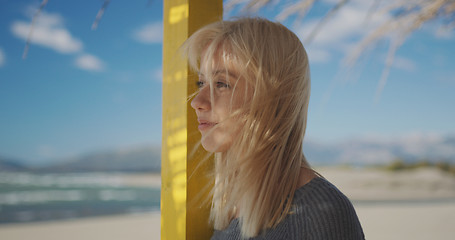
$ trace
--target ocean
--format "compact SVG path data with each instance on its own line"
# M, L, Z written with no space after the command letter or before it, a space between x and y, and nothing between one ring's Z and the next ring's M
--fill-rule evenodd
M160 205L160 188L152 185L137 185L127 184L124 180L124 174L108 173L81 173L59 174L39 174L23 172L0 172L0 224L45 221L78 218L103 215L137 213L159 211Z

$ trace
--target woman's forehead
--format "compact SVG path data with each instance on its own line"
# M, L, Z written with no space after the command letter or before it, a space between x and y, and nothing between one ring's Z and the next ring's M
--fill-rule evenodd
M223 68L225 69L214 69L209 73L201 72L203 71L198 72L198 75L201 77L208 77L209 75L212 76L222 75L226 75L233 78L238 78L238 74L237 73L232 71L229 69Z
M240 65L237 57L235 57L232 53L218 49L208 56L209 52L205 50L202 53L201 62L200 67L199 74L205 76L211 74L211 75L224 74L228 74L234 76L238 76L240 71Z

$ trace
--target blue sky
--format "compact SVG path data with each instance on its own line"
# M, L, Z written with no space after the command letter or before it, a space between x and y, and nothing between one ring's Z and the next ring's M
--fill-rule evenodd
M113 149L126 149L138 146L159 145L161 140L161 96L162 1L111 1L97 29L91 31L91 26L103 1L89 1L75 2L49 1L37 21L27 58L21 59L33 14L41 1L14 1L0 0L0 134L0 156L29 162L38 163L75 156L93 151ZM453 105L455 101L455 56L454 31L441 31L437 22L427 24L411 35L397 53L386 84L378 99L375 98L387 51L387 39L383 40L357 62L357 67L350 69L341 64L344 58L353 48L358 40L376 26L390 18L389 14L373 17L367 25L364 18L369 5L357 0L344 8L324 27L311 44L306 45L310 59L312 78L312 89L307 136L307 141L324 142L338 142L354 138L406 139L410 141L432 139L455 133L455 113ZM302 24L295 24L292 18L282 22L304 39L316 23L316 19L325 8L324 3L312 10ZM273 20L281 6L265 7L259 14ZM225 17L236 16L238 12L232 11Z

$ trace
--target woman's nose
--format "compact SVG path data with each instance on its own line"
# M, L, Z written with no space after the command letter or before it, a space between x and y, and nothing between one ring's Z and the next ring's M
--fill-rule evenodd
M191 102L191 104L192 108L196 110L203 111L210 110L211 105L210 100L210 91L209 87L205 87L201 88L196 96L195 96Z

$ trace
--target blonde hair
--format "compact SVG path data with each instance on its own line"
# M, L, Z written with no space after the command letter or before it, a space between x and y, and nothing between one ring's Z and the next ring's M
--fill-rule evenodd
M305 132L310 91L310 74L307 55L303 46L297 36L283 25L259 18L243 18L233 21L221 21L205 26L193 34L182 47L193 70L199 71L201 62L213 62L215 58L221 57L237 66L240 74L239 79L245 79L251 87L251 93L247 104L232 115L242 116L242 128L228 151L215 154L215 170L216 183L213 190L211 217L215 229L225 229L235 217L239 218L242 237L246 238L257 236L268 228L273 228L289 214L294 193L298 185L300 168L309 166L302 152L302 144Z

